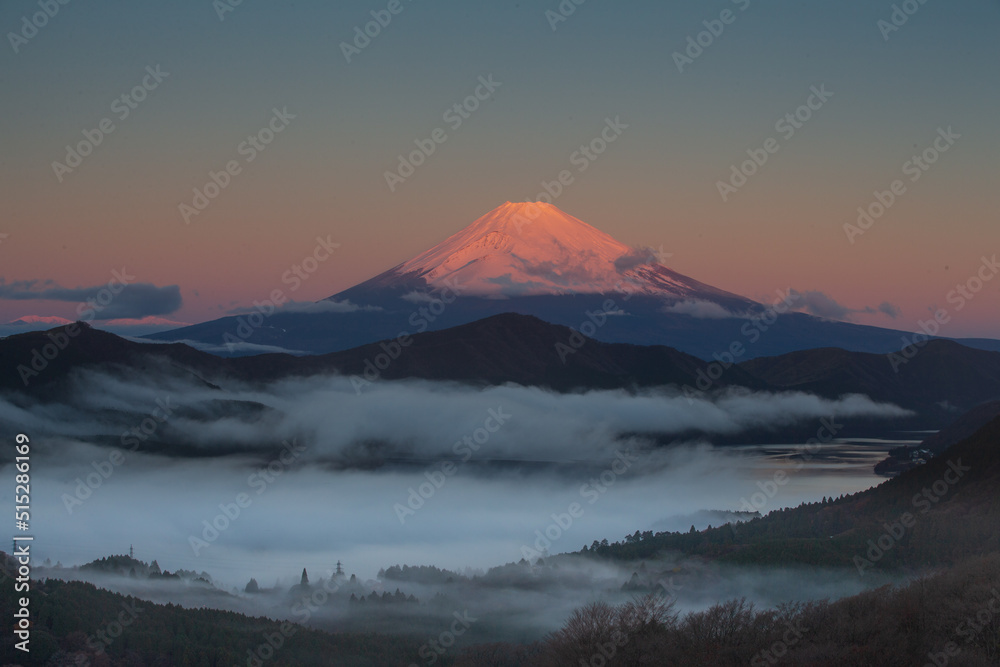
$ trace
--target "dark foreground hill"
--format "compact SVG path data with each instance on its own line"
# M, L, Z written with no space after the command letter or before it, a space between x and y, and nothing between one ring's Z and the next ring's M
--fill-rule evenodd
M10 665L128 667L243 665L370 667L406 667L432 655L438 667L576 667L581 664L716 667L783 664L822 667L906 667L925 664L982 667L996 666L1000 648L1000 556L969 559L956 567L900 588L886 586L835 602L819 601L789 605L774 610L758 609L740 598L720 603L704 611L681 616L671 609L668 597L653 595L616 607L598 601L574 611L564 628L533 644L494 643L455 647L440 654L427 650L426 639L373 634L330 633L229 612L155 604L99 589L88 583L58 581L32 582L31 653L16 650L10 632L0 637L0 662ZM0 588L0 612L9 619L16 609L12 585ZM122 617L131 622L114 627Z
M32 624L28 654L16 649L14 635L6 631L0 639L0 665L92 666L97 667L142 667L262 665L289 667L336 664L348 667L405 667L412 663L425 639L371 634L331 634L288 623L212 609L186 609L172 604L162 605L106 591L88 583L50 579L44 582L33 581L30 590ZM9 578L13 573L9 563L0 592L0 612L8 623L16 609L16 595Z
M658 665L682 667L765 667L772 665L804 665L812 667L894 667L933 666L993 667L1000 662L1000 555L965 560L961 565L901 587L886 586L832 602L825 600L796 603L763 610L742 599L732 599L695 613L677 614L666 596L653 594L616 606L597 601L574 611L563 628L544 640L527 646L505 643L475 646L460 652L454 666L553 667Z
M647 559L667 550L729 563L761 565L804 565L855 568L860 576L873 571L905 567L913 571L953 564L965 558L1000 552L1000 426L1000 417L928 462L866 491L793 508L777 510L749 522L692 533L641 534L632 539L588 550L600 556L620 560ZM765 514L780 502L781 478L765 482L759 496L746 499L753 508Z
M953 445L971 436L982 427L1000 416L1000 400L986 402L975 407L963 414L939 431L929 436L917 445L902 446L889 450L887 458L875 466L875 473L890 477L921 463L929 456L937 455Z
M984 426L1000 416L1000 400L984 403L963 414L946 428L926 438L920 445L921 449L926 449L934 454L938 454L961 441L973 435Z

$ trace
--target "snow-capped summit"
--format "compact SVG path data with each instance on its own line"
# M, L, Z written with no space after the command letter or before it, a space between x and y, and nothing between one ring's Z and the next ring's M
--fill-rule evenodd
M632 248L550 204L533 202L519 203L506 202L429 250L353 288L350 292L375 290L434 291L450 283L460 285L464 296L503 298L547 295L627 293L661 297L670 301L745 302L748 307L752 302L684 276L660 264L652 251Z
M507 202L413 259L328 298L336 308L280 309L262 318L262 325L251 328L242 316L233 316L149 336L155 340L198 341L223 354L255 354L276 349L321 354L382 342L375 354L401 350L410 335L460 326L505 313L516 313L574 329L600 341L638 345L665 345L705 359L717 359L742 344L744 359L824 346L875 353L898 351L901 332L821 319L801 312L784 312L746 298L720 290L680 274L661 264L667 257L631 247L549 204ZM505 336L535 335L520 328L487 340L467 340L469 346L512 344ZM250 331L239 346L233 344L233 331Z

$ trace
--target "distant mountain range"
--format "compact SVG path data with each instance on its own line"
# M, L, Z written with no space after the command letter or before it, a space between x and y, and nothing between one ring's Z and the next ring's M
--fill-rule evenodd
M944 340L930 342L914 358L894 371L885 356L828 348L791 353L727 366L704 360L669 347L607 343L587 338L564 326L550 324L532 316L503 314L442 331L427 332L402 339L390 339L331 354L305 357L286 354L271 354L233 358L218 357L183 344L139 343L80 324L77 335L70 337L65 326L45 332L29 332L0 339L0 389L53 398L72 371L85 368L127 368L134 372L166 371L208 382L226 378L262 382L288 377L334 373L351 377L359 386L382 379L416 379L456 381L480 385L511 383L566 391L582 389L639 388L671 385L682 391L731 387L778 391L796 390L833 398L854 392L916 411L917 417L897 426L940 428L975 406L1000 398L1000 353L977 350ZM30 365L53 340L67 340L67 347L37 371Z
M797 312L796 294L785 288L775 294L774 303L761 303L702 283L664 266L667 256L648 249L634 249L549 204L507 202L422 254L320 302L308 311L251 312L149 335L156 340L186 341L219 355L234 356L281 350L307 354L334 352L397 336L449 328L503 313L533 315L551 323L572 327L599 341L645 345L665 345L706 360L738 343L744 347L740 360L820 347L838 347L847 350L880 353L899 351L908 332L828 320ZM1000 351L1000 340L972 339L961 341L968 346Z
M560 390L696 384L700 373L706 373L710 363L668 347L611 344L580 337L567 327L549 324L531 316L504 314L450 329L413 335L404 346L396 338L334 353L307 357L284 354L269 354L231 358L219 357L180 343L140 343L78 323L79 334L66 338L70 344L24 385L22 373L31 370L32 353L66 334L67 327L58 327L47 332L30 332L0 339L0 390L47 394L75 369L124 367L139 370L167 367L196 377L225 377L249 381L270 381L286 377L336 373L368 381L411 378L458 381L487 386L509 382ZM718 386L734 385L762 389L766 385L735 366L718 382Z
M828 348L799 351L779 356L750 360L741 365L743 369L773 387L799 390L833 398L848 392L863 393L876 400L892 401L916 410L952 412L955 416L986 400L998 397L996 389L1000 384L1000 353L973 349L948 340L937 340L931 342L911 359L894 369L885 355L853 352Z

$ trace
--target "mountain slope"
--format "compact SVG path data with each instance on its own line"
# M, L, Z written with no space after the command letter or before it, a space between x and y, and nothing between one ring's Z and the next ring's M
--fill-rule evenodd
M68 327L16 335L0 340L0 389L45 395L77 369L124 367L140 373L165 368L188 377L268 381L290 376L304 376L328 373L374 377L386 379L414 378L492 384L513 383L562 389L695 384L698 372L707 369L707 362L664 346L645 347L604 343L580 336L569 329L526 316L507 313L443 331L415 334L404 347L390 340L331 354L307 357L279 354L232 358L217 357L182 344L141 344L79 323L80 333L68 338L70 344L24 385L19 368L30 366L34 351L65 335ZM736 367L719 383L761 388L765 385ZM381 371L374 364L381 364L388 348L396 358Z
M1000 416L1000 400L993 400L979 405L966 412L940 430L926 438L917 446L902 446L889 450L887 457L876 465L874 469L877 474L891 477L921 464L926 457L938 455L953 445L972 436L983 427Z
M376 292L387 290L433 292L452 285L461 286L461 295L496 299L521 296L577 294L621 294L653 296L665 299L690 299L724 303L741 312L759 305L750 300L712 287L677 273L657 262L649 251L637 251L550 204L506 202L442 242L417 256L351 289L328 298L339 301L347 299L364 302Z
M727 525L697 533L663 533L642 535L642 539L616 543L596 550L597 555L627 560L652 557L662 552L678 552L732 563L786 566L796 564L817 565L860 569L858 574L895 567L920 568L941 566L1000 551L1000 535L992 528L1000 524L1000 417L924 465L905 472L872 489L849 496L771 512L765 516L736 526ZM899 530L895 526L907 512L914 517L913 525ZM894 535L886 542L887 525L893 527ZM882 549L873 549L869 541L876 544L881 539Z
M160 604L98 588L90 583L52 579L30 581L32 625L29 654L16 649L14 632L0 640L0 661L5 665L90 665L109 667L144 665L267 665L275 667L334 664L355 667L404 667L411 663L425 639L411 636L348 632L328 633L303 625L208 608L188 609L176 604ZM16 559L0 551L0 614L13 619L20 595L7 580L16 577ZM265 663L259 656L274 657ZM261 651L277 645L280 650Z
M984 426L1000 416L1000 400L983 403L965 413L944 429L928 437L919 446L935 454L939 454L955 444L973 435Z
M154 364L158 370L170 369L179 374L189 376L194 372L219 370L225 368L225 360L179 343L160 344L140 343L122 338L112 333L95 329L83 321L45 331L26 332L0 339L0 390L25 392L29 394L48 395L53 386L65 380L74 370L91 367L109 369L117 366L129 368L136 372L151 370Z
M566 390L578 388L615 388L620 387L695 384L699 370L704 372L708 365L705 361L665 346L640 346L605 343L586 338L565 327L546 323L534 317L511 314L504 314L438 332L429 332L413 336L413 341L381 375L388 379L415 378L497 384L508 382ZM367 367L366 363L385 351L381 343L318 357L320 365L335 367L343 374L362 375ZM722 384L762 388L766 385L738 368Z
M864 393L876 400L895 400L908 407L952 417L987 401L1000 398L1000 353L972 349L949 340L932 340L911 359L894 368L887 355L855 352L839 349L817 349L794 352L785 355L753 359L740 364L741 368L770 385L786 389L795 389L830 397L850 392Z
M516 383L560 390L663 386L704 386L705 376L717 376L710 389L736 385L753 389L801 391L831 398L858 393L917 412L915 419L894 423L893 428L941 428L951 423L959 412L1000 396L1000 353L970 349L949 341L933 341L895 374L885 356L834 349L810 350L734 364L718 376L717 365L667 346L643 346L597 341L567 328L530 316L508 313L439 331L429 331L404 338L405 346L393 338L315 357L271 354L224 359L181 344L143 344L87 327L25 387L17 369L31 364L34 353L67 329L63 327L46 332L32 332L0 339L0 389L45 395L76 368L122 366L138 372L164 371L211 381L221 377L261 383L285 377L335 373L369 380L410 378L488 384Z
M641 345L666 345L707 360L741 342L745 359L819 347L833 347L876 353L898 351L906 332L822 319L798 312L781 313L775 322L767 306L680 274L659 262L651 251L638 251L551 205L507 202L416 257L317 303L313 311L238 315L149 335L154 340L187 341L213 352L233 356L279 351L316 354L345 350L400 334L448 329L502 313L530 314L551 323L580 329L591 313L611 310L616 313L590 334L600 341ZM978 348L1000 350L1000 341L972 340L962 342ZM774 302L790 298L785 288Z

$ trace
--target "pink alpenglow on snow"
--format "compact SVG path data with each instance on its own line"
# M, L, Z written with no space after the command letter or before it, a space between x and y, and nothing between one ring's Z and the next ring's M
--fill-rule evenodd
M368 281L368 286L384 288L412 284L415 279L425 281L428 289L442 289L450 283L460 286L463 295L496 298L520 296L627 293L662 297L669 300L688 299L696 300L745 299L682 275L660 264L652 250L633 248L550 204L535 202L520 203L506 202L432 248Z

